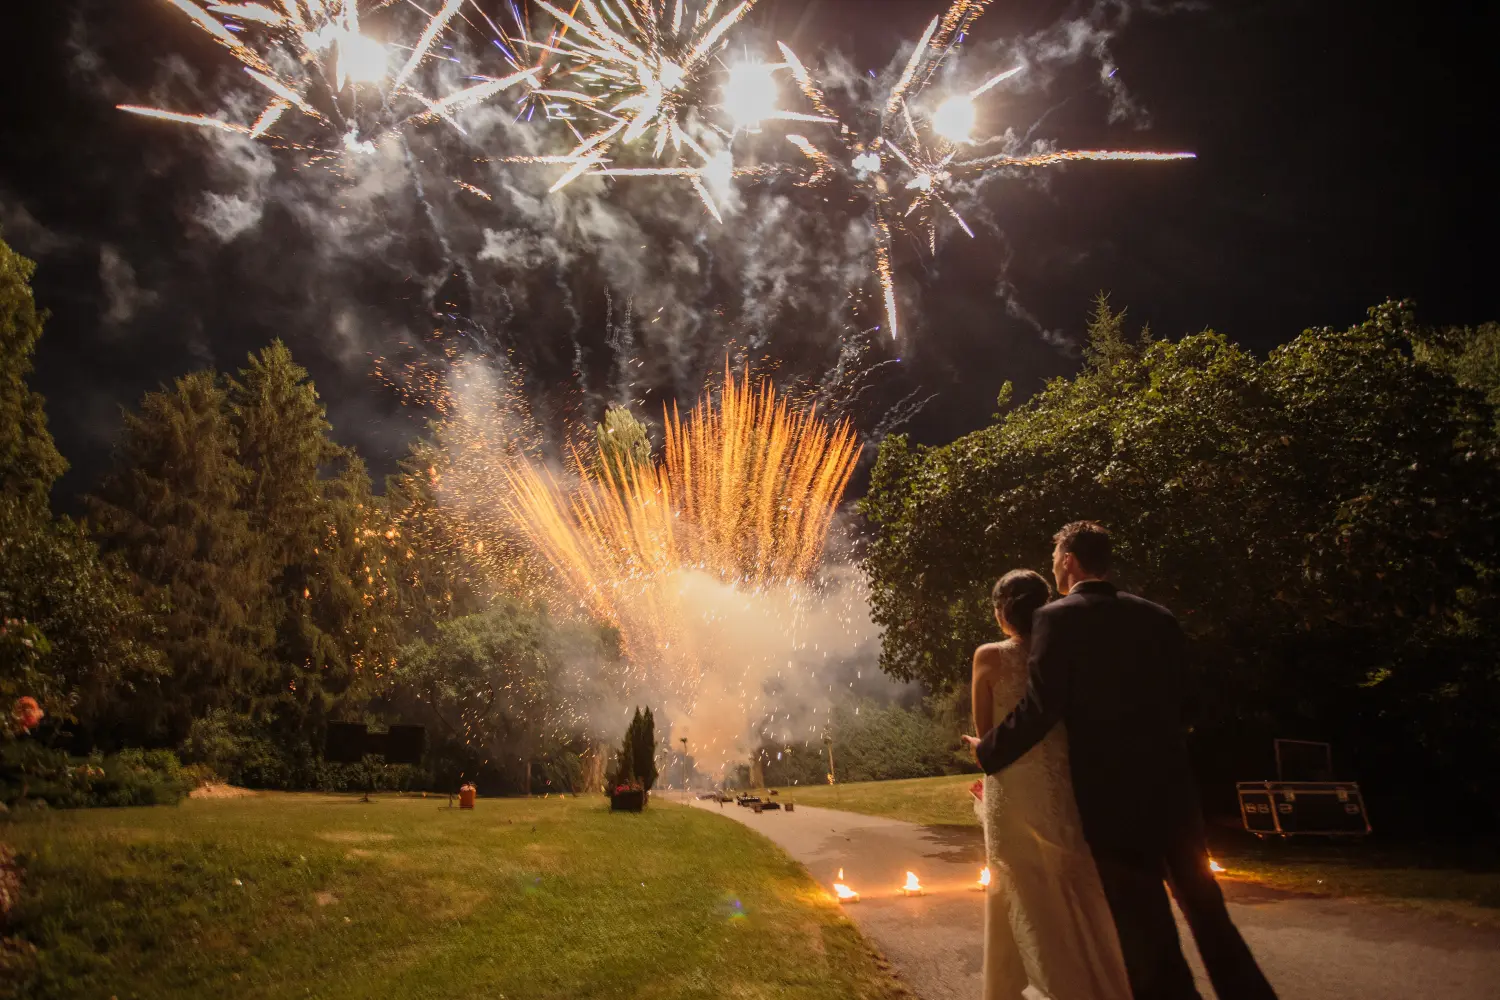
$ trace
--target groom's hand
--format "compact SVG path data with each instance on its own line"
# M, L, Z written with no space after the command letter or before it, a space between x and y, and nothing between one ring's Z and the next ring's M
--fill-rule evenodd
M981 742L979 737L965 734L961 738L964 743L969 747L971 754L975 754L977 762L977 749Z

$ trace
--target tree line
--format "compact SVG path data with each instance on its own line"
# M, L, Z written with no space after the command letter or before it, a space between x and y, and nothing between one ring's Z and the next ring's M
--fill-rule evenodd
M0 696L5 707L0 783L40 769L52 776L87 775L100 768L67 765L65 755L143 747L171 747L229 779L266 787L329 787L364 779L321 760L320 741L328 720L419 722L428 726L435 752L421 780L441 786L478 778L490 792L572 787L586 746L580 708L620 656L617 638L606 628L553 620L542 606L491 599L436 513L430 473L442 450L430 440L419 441L379 496L359 455L335 442L317 388L279 340L251 355L237 372L198 371L183 375L126 411L110 469L88 496L82 521L54 513L48 503L53 485L68 467L48 432L43 400L26 382L46 316L35 305L29 283L34 265L0 241ZM38 717L10 710L21 698L35 701ZM59 798L87 799L77 787ZM23 762L16 738L27 732Z
M1053 530L1084 517L1108 524L1117 540L1120 583L1176 611L1189 637L1195 680L1192 735L1207 797L1220 809L1233 810L1233 781L1274 777L1270 742L1277 737L1332 741L1339 772L1364 782L1377 825L1418 830L1494 828L1500 795L1500 554L1500 326L1434 329L1419 325L1408 302L1385 302L1349 330L1311 329L1261 358L1211 330L1173 342L1127 333L1126 317L1101 296L1092 314L1083 370L1075 377L1054 379L1027 403L1013 406L1007 383L992 424L940 447L917 447L898 435L884 440L861 509L873 530L867 562L886 672L937 687L966 683L972 648L996 635L987 593L995 577L1014 567L1048 568Z

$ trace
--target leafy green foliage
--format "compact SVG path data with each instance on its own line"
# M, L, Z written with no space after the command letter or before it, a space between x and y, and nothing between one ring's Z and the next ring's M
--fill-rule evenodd
M43 398L29 388L26 379L32 368L32 359L46 316L36 308L29 282L36 265L14 251L0 239L0 497L15 498L44 504L55 480L65 471L68 465L58 452L47 428Z
M55 808L73 808L89 806L133 806L175 804L198 784L199 773L182 767L177 757L169 750L128 749L109 756L97 752L85 758L71 757L60 749L50 749L31 739L0 745L0 800L12 807L41 802Z
M146 641L151 637L149 623L118 573L100 560L98 551L80 527L67 518L53 518L46 501L55 479L67 468L47 429L42 396L30 390L26 380L45 316L36 309L29 283L35 265L0 241L0 710L5 712L4 732L10 733L10 707L18 696L33 696L47 714L43 726L50 729L113 704L160 671L160 659Z
M1460 385L1483 394L1487 403L1496 409L1497 429L1500 429L1500 322L1488 322L1476 327L1461 327L1422 331L1414 344L1415 358L1450 372Z
M435 485L448 461L438 429L434 429L434 439L416 439L398 466L398 472L386 479L384 504L399 535L390 553L397 612L408 634L430 636L438 623L478 613L484 609L490 587L469 560L462 558L462 540L453 536L450 520L442 515Z
M433 740L439 787L461 777L480 778L484 792L527 789L522 777L528 762L552 763L541 780L565 780L576 771L583 726L580 708L606 684L619 660L618 640L611 631L555 623L543 614L511 601L498 600L485 612L439 624L433 637L413 641L401 651L396 669L388 676L384 704L403 719L428 725Z
M1500 471L1493 462L1493 414L1446 372L1411 356L1422 334L1403 303L1386 303L1350 331L1310 330L1261 361L1212 332L1118 352L1111 332L1075 380L1059 380L993 425L940 448L915 449L898 437L884 443L862 509L878 531L869 558L875 620L884 628L882 663L892 674L941 686L962 682L973 646L994 636L986 589L1006 569L1047 566L1051 531L1078 517L1101 520L1115 532L1123 585L1176 610L1189 635L1200 679L1199 740L1236 743L1298 734L1341 743L1373 771L1411 773L1399 755L1437 741L1436 719L1451 711L1442 739L1489 758L1500 748L1500 728L1479 715L1497 702L1496 649L1477 609L1489 606L1500 522ZM1434 655L1439 646L1465 651L1447 664ZM1451 760L1447 754L1423 759L1425 769Z
M374 756L353 764L331 763L323 759L316 733L303 735L271 732L248 716L236 715L220 710L194 721L179 751L182 761L200 767L223 781L246 788L309 789L324 791L364 791L368 789L405 789L426 779L414 766L386 764Z
M912 708L866 702L856 705L840 705L831 712L829 726L837 780L841 782L880 781L934 776L975 769L969 759L957 754L959 728L953 719L922 706ZM820 741L786 744L763 744L757 752L767 786L821 785L827 783L828 765L827 746Z
M55 725L67 720L95 723L106 717L118 720L125 710L147 709L165 665L158 651L152 623L119 571L101 559L97 549L79 525L66 518L53 518L29 504L0 497L0 609L15 623L0 640L0 694L7 708L18 695L36 696Z

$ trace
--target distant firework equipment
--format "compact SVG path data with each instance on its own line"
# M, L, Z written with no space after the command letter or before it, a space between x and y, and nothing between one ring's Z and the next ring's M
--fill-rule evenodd
M382 756L386 764L420 764L425 748L425 728L417 725L391 725L387 732L371 732L365 724L343 723L328 723L324 756L329 763L360 763L366 755Z
M1364 836L1372 831L1358 782L1332 780L1333 771L1330 744L1291 740L1275 740L1278 780L1238 782L1237 787L1243 824L1246 830L1262 838L1273 836Z

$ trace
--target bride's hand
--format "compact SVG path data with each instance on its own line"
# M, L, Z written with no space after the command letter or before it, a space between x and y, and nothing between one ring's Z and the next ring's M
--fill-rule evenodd
M971 750L977 750L977 748L981 742L981 738L974 736L965 734L961 738L965 744L969 746Z

